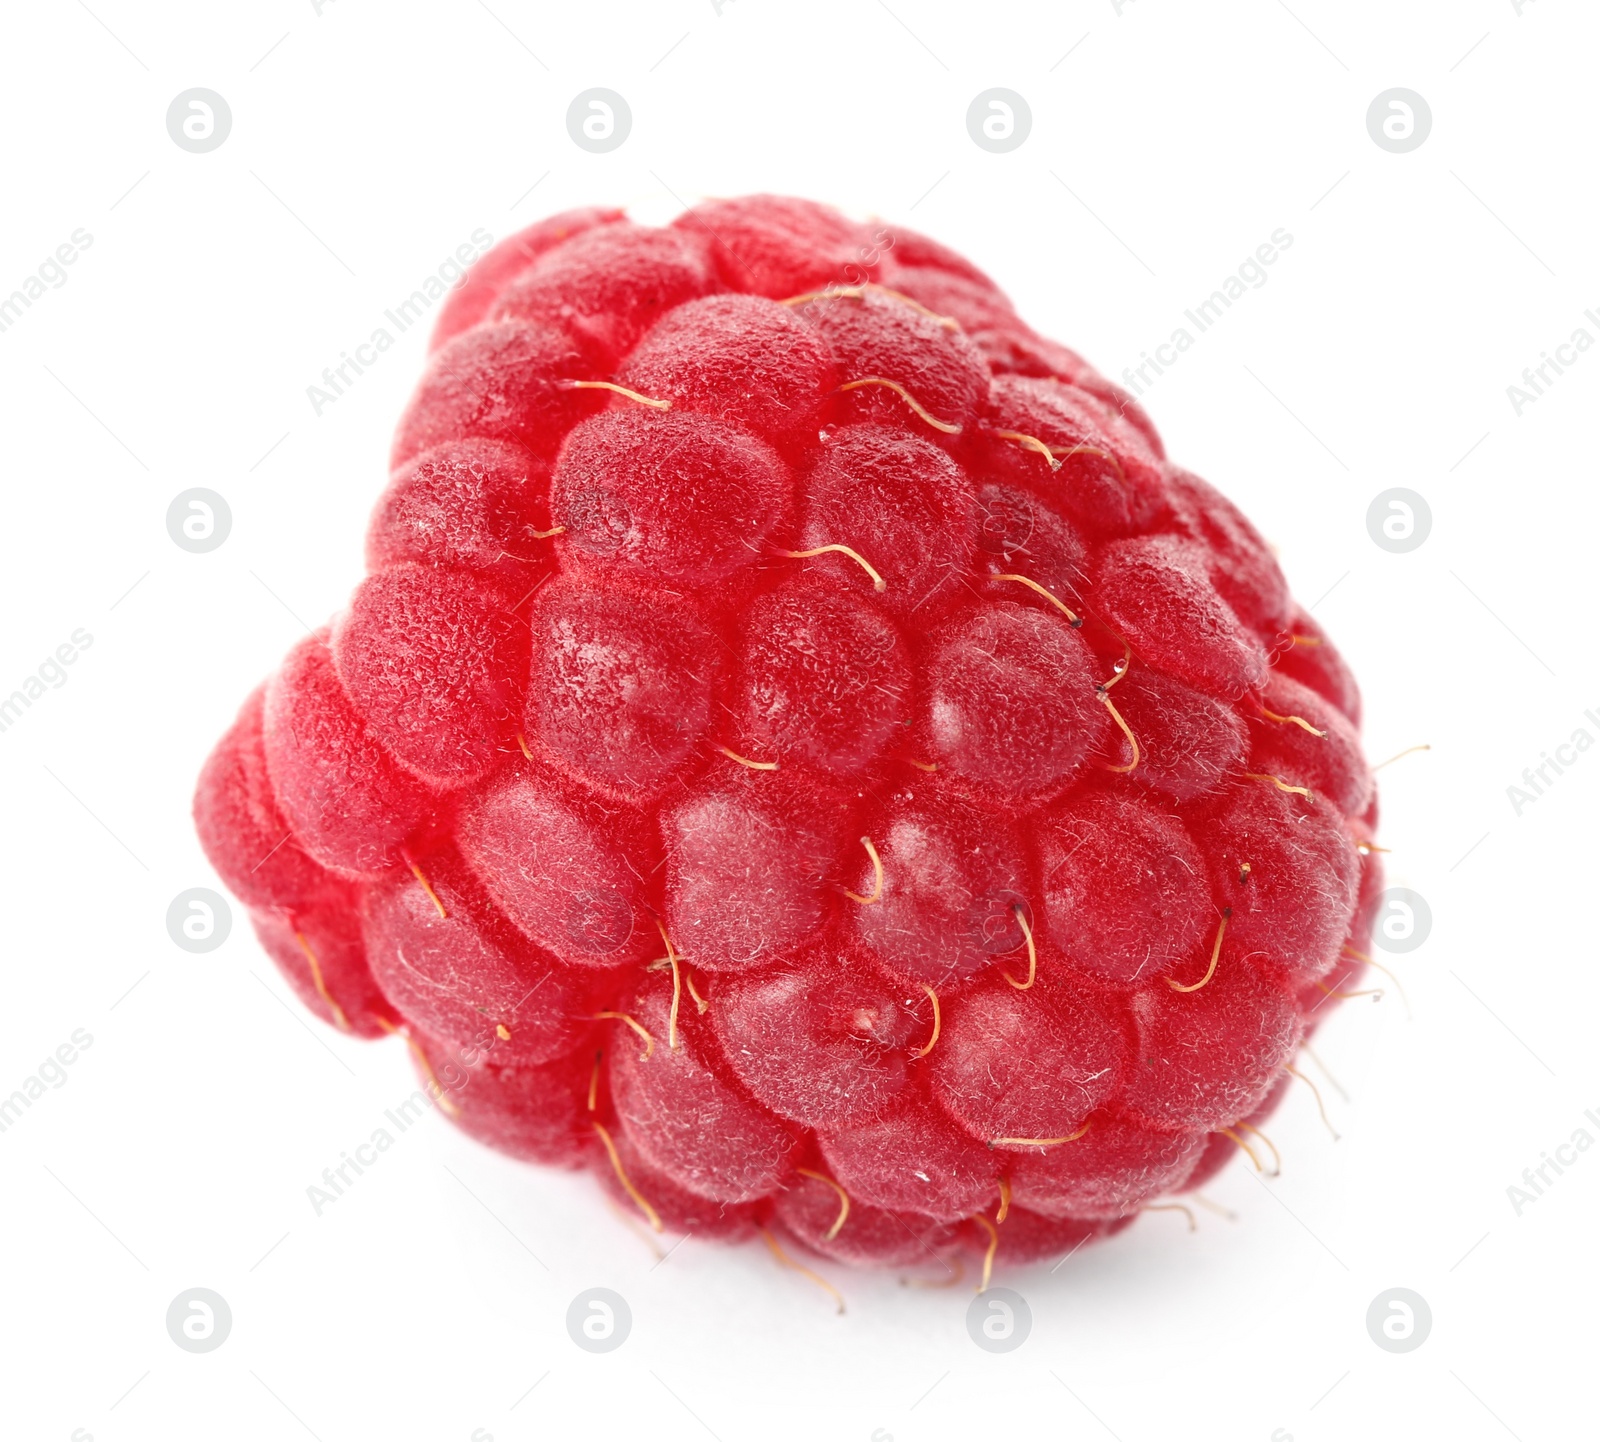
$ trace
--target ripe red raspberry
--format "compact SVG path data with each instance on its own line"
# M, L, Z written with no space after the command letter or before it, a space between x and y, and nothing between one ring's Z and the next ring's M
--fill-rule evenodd
M932 241L796 200L758 196L703 205L659 230L595 209L548 219L491 250L439 315L433 359L401 424L368 538L369 575L331 628L298 644L205 764L194 807L203 845L295 989L326 1022L366 1036L403 1032L438 1103L471 1135L521 1158L589 1168L650 1222L736 1239L776 1227L809 1250L848 1264L915 1267L967 1246L992 1259L1035 1260L1119 1229L1155 1198L1196 1185L1234 1155L1282 1094L1296 1047L1358 973L1379 891L1372 778L1358 747L1358 691L1328 638L1299 611L1257 531L1222 495L1169 461L1139 406L1071 352L1034 334L980 270Z

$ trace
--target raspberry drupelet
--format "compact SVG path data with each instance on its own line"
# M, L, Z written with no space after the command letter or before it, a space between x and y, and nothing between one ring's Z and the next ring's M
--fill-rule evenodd
M206 852L303 1002L329 1025L367 1037L402 1033L439 1108L477 1139L523 1159L594 1170L613 1198L648 1223L735 1240L762 1234L847 1265L942 1269L964 1248L991 1264L1060 1255L1249 1154L1309 1031L1355 986L1380 885L1373 780L1359 748L1359 693L1331 641L1299 610L1258 532L1220 493L1168 460L1144 411L1072 352L1035 334L982 272L932 240L800 200L759 196L705 203L659 229L595 208L546 219L486 254L441 311L428 368L400 424L367 539L368 575L332 626L298 644L220 742L201 773L194 814Z

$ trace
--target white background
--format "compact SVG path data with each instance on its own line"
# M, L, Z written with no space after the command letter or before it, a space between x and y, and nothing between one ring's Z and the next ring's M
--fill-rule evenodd
M1592 1434L1597 1147L1516 1216L1506 1190L1598 1110L1593 821L1600 756L1590 751L1517 816L1506 788L1600 709L1595 623L1593 415L1600 356L1591 352L1518 417L1505 389L1597 306L1594 68L1600 17L1572 0L1390 4L1374 0L1075 0L1051 5L701 0L539 7L525 0L233 5L61 0L6 10L3 295L81 226L94 245L0 340L6 513L0 694L82 626L94 645L0 740L0 881L7 959L0 1023L0 1095L82 1027L94 1044L0 1140L0 1413L7 1438L152 1439L897 1438L1561 1438ZM425 342L419 326L318 419L304 390L480 225L498 238L560 207L613 201L660 220L704 194L802 193L925 229L985 265L1036 324L1118 376L1279 226L1295 241L1271 272L1146 395L1171 452L1223 487L1259 524L1363 681L1372 757L1431 742L1381 775L1392 882L1421 891L1435 916L1427 944L1394 962L1411 997L1347 1003L1319 1045L1352 1100L1330 1095L1338 1145L1298 1091L1272 1127L1286 1170L1269 1184L1236 1165L1208 1190L1239 1219L1157 1213L1063 1266L1000 1277L1031 1301L1033 1336L1009 1356L980 1352L963 1325L970 1288L931 1292L830 1268L849 1314L764 1253L689 1242L661 1264L589 1182L503 1161L430 1116L319 1219L304 1190L414 1085L400 1044L360 1045L302 1020L240 916L220 951L189 956L167 939L166 906L185 887L214 885L187 816L196 769L250 687L359 579L362 527ZM569 1299L602 1284L630 1300L633 1336L608 1357L579 1352L563 1328ZM165 533L169 500L199 484L229 499L234 530L218 552L187 555ZM567 102L597 84L628 98L634 130L613 154L584 154L566 135ZM220 1291L235 1319L222 1349L196 1357L167 1338L166 1305L192 1285ZM1367 536L1368 502L1396 484L1428 498L1434 529L1420 550L1389 555ZM1023 93L1034 115L1025 145L993 156L967 138L966 105L991 85ZM1433 1331L1419 1351L1390 1356L1367 1337L1367 1304L1393 1285L1428 1299ZM222 92L234 115L225 145L194 156L168 139L166 106L191 85ZM1368 138L1367 104L1391 85L1420 91L1434 113L1427 143L1396 156Z

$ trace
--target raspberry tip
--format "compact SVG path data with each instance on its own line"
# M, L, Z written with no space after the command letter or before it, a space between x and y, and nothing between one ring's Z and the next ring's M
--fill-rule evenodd
M1180 993L1192 993L1205 987L1212 979L1217 968L1222 943L1228 921L1232 915L1232 907L1224 907L1218 928L1208 968L1203 978L1197 983L1187 986L1180 984L1171 978L1167 978L1168 986Z
M941 1027L941 1015L938 997L934 989L923 983L923 988L932 1004L933 1012L933 1028L931 1036L925 1046L912 1054L915 1059L920 1059L931 1053L939 1038Z
M999 1235L996 1227L985 1215L977 1214L970 1219L981 1226L987 1234L988 1240L983 1261L981 1278L975 1290L979 1294L985 1293L990 1285L995 1255L999 1245Z
M1231 1128L1222 1126L1218 1131L1236 1145L1251 1161L1257 1173L1261 1173L1263 1169L1260 1159L1247 1141Z
M653 1231L659 1233L664 1230L662 1221L656 1210L638 1190L628 1176L614 1142L607 1128L597 1121L592 1124L594 1130L599 1136L607 1152L616 1177L628 1195L642 1211Z
M1316 1102L1321 1120L1336 1142L1341 1140L1341 1135L1333 1125L1330 1119L1320 1090L1312 1080L1292 1064L1285 1064L1284 1071L1292 1077L1299 1080L1309 1087Z
M1027 919L1024 908L1019 904L1014 904L1011 909L1023 933L1028 955L1028 972L1026 981L1018 982L1008 974L1004 976L1009 985L1019 991L1026 991L1035 984L1037 969L1037 947L1032 929Z
M312 948L302 932L296 928L294 932L295 939L307 960L314 988L319 996L328 1007L338 1028L343 1031L350 1032L352 1028L347 1015L327 990L320 965Z
M615 1011L601 1011L594 1014L594 1020L614 1019L620 1020L644 1040L646 1048L640 1061L648 1061L653 1054L655 1043L652 1033L635 1018L627 1013Z
M603 389L622 396L644 406L659 410L670 410L673 402L669 399L654 398L646 396L637 391L613 382L605 381L579 381L566 382L568 388L577 390L592 389Z
M847 393L868 386L880 386L890 389L900 396L917 416L927 424L940 432L952 435L959 434L962 428L959 424L943 421L933 416L912 394L904 385L891 379L877 376L867 376L841 384L839 388L841 393Z
M814 1169L797 1167L797 1173L824 1183L835 1191L840 1200L840 1210L835 1220L823 1237L824 1241L831 1242L836 1238L849 1216L851 1203L848 1193L836 1180Z
M874 592L882 593L886 588L886 582L882 576L859 552L844 544L831 543L806 550L782 550L779 554L791 559L805 559L828 553L838 553L846 555L860 565L872 580Z
M763 771L776 771L779 767L779 763L775 761L765 762L755 761L740 754L723 745L719 745L717 749L723 754L740 765L752 770Z
M874 869L874 885L871 893L864 896L846 889L845 894L849 899L862 905L873 905L882 901L884 885L884 872L882 862L876 848L869 836L864 835L858 839L867 852Z
M1297 715L1279 715L1263 706L1258 709L1265 719L1282 724L1295 724L1315 737L1324 738L1329 734L1324 730L1318 729L1303 718Z
M836 1301L837 1315L844 1315L846 1309L844 1298L838 1290L813 1270L796 1261L783 1250L770 1230L763 1225L759 1230L770 1252L779 1264L802 1275L826 1292Z
M1077 627L1083 626L1083 619L1070 610L1064 603L1046 588L1036 581L1024 575L1007 573L991 573L990 579L1020 583L1033 590L1060 610L1067 618L1070 625Z
M1181 1203L1157 1203L1140 1206L1140 1212L1174 1211L1183 1213L1187 1219L1189 1233L1197 1231L1197 1221L1192 1210L1187 1206Z
M1276 1146L1265 1133L1248 1121L1240 1121L1237 1126L1254 1134L1271 1153L1273 1161L1273 1170L1264 1174L1270 1177L1279 1177L1282 1173L1282 1167L1281 1156Z

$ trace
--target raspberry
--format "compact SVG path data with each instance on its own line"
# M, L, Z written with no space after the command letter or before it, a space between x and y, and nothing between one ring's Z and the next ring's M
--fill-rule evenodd
M296 993L326 1023L361 1036L403 1033L430 1096L468 1134L518 1158L594 1170L616 1203L652 1224L735 1241L775 1229L823 1259L949 1274L962 1250L991 1267L1064 1254L1264 1145L1258 1129L1284 1092L1299 1043L1357 984L1382 884L1356 686L1327 636L1293 602L1269 548L1225 497L1170 461L1140 407L1072 352L1034 333L984 273L932 240L794 199L759 196L707 203L657 230L601 208L557 215L492 248L446 303L366 538L369 573L332 627L303 640L244 708L201 771L194 816L204 848Z

